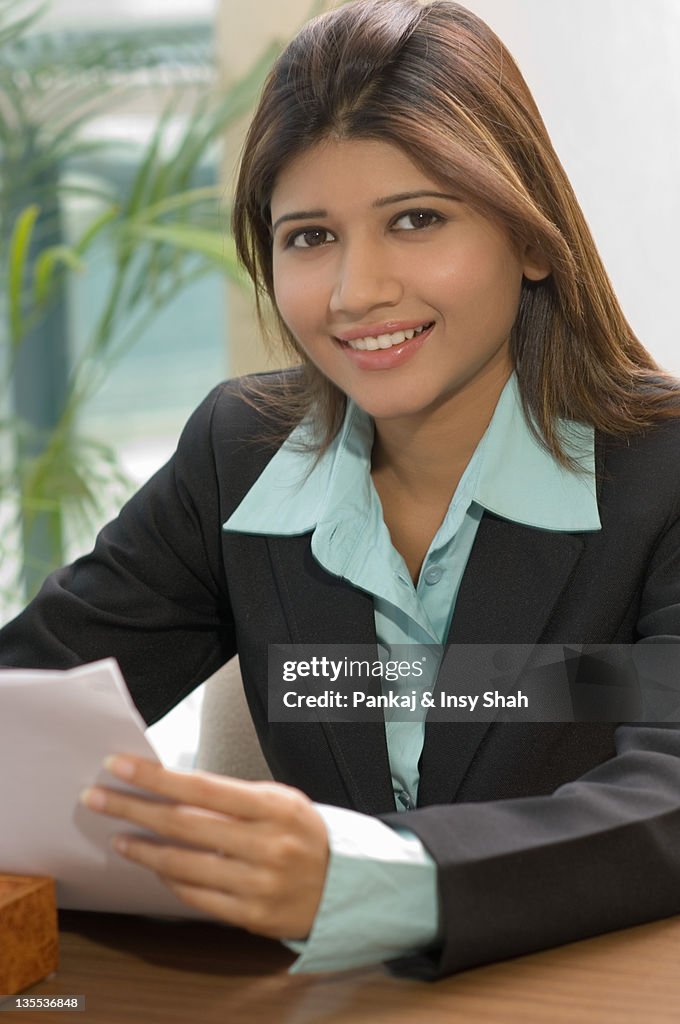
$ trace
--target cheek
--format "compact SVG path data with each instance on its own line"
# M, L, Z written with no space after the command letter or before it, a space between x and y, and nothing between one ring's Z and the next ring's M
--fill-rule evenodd
M287 270L278 270L274 262L273 274L274 296L278 311L290 330L297 336L304 335L314 323L318 323L322 298L318 286L311 281L309 274L291 273Z
M296 305L295 289L293 280L284 272L282 272L277 263L276 259L273 260L273 283L274 299L277 309L284 320L290 328L291 313L294 313Z
M452 317L477 322L481 328L497 324L501 326L511 326L517 313L521 293L522 273L521 265L508 253L481 251L470 248L454 265L442 266L431 279L443 310L447 310Z

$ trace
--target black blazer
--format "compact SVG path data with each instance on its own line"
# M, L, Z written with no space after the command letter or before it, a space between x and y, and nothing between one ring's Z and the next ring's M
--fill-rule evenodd
M231 382L216 388L190 418L175 455L101 532L93 553L51 576L26 611L0 632L0 665L65 668L115 655L134 699L147 723L159 718L238 650L251 715L275 779L299 787L314 800L357 809L414 831L438 863L442 943L429 953L392 962L394 970L427 978L680 912L680 727L590 724L426 724L418 810L395 813L383 724L274 724L267 721L267 643L376 643L371 596L324 571L311 556L310 536L278 537L224 533L221 528L276 451L276 445L258 440L264 422ZM601 531L570 534L533 529L484 513L459 593L449 643L629 643L654 637L680 638L680 419L625 442L596 437Z

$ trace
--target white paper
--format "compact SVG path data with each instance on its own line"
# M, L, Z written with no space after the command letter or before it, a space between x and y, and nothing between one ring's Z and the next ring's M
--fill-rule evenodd
M145 724L134 705L115 660L109 659L68 671L0 670L0 872L25 875L47 875L57 879L57 903L62 908L183 917L206 917L186 906L148 870L125 860L111 848L110 841L115 834L143 832L124 821L99 815L78 803L81 790L96 783L123 790L130 789L107 773L102 764L107 755L124 752L159 760L144 734Z

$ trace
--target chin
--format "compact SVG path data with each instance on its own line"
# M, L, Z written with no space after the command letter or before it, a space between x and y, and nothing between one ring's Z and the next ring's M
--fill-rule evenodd
M425 413L430 403L414 401L413 397L400 400L394 396L385 395L372 397L356 396L350 396L358 406L375 420L390 420Z

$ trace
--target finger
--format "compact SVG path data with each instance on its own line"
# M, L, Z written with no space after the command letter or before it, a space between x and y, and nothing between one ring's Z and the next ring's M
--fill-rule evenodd
M136 837L120 836L114 840L114 847L128 859L155 872L161 881L185 903L230 924L275 937L287 934L286 927L278 928L267 905L271 887L266 877L249 870L231 859L212 854L190 852L141 840Z
M151 830L167 838L179 839L191 844L216 849L220 848L225 833L231 822L223 815L190 806L174 804L101 787L92 787L83 791L80 797L81 802L90 809L110 817L121 818L129 822Z
M90 809L107 816L121 819L156 833L164 838L181 841L192 847L202 847L208 850L220 850L229 856L253 863L264 862L269 858L272 850L269 824L265 822L246 822L199 808L141 797L101 787L92 787L81 793L81 802Z
M188 804L225 814L253 820L275 817L286 811L286 801L299 792L290 787L270 782L250 782L204 772L179 772L167 769L158 763L131 755L126 754L107 758L105 762L106 769L117 778L133 785L184 804Z
M115 850L127 859L154 871L165 879L209 889L243 894L248 893L258 894L266 889L266 874L249 865L225 856L220 852L196 851L143 839L137 836L120 835L115 837L112 844Z
M211 915L231 925L274 938L286 937L286 927L277 927L276 922L269 920L259 902L244 900L239 894L215 891L168 879L161 879L181 901L187 905Z

